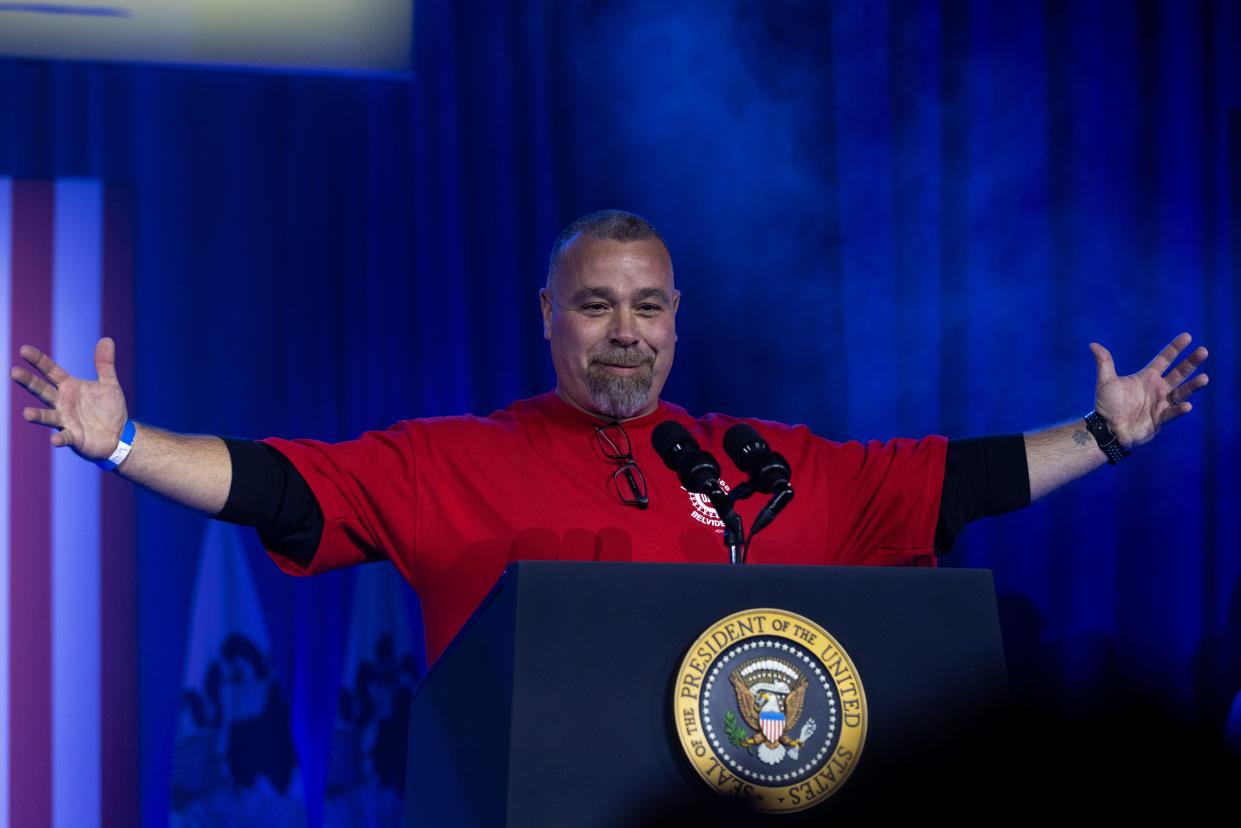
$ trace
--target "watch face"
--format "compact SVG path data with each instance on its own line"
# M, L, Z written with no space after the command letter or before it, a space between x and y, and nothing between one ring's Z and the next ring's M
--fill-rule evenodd
M1093 410L1085 419L1088 430L1095 440L1100 449L1104 452L1110 464L1117 464L1131 453L1120 445L1116 436L1111 432L1103 418Z
M1101 446L1115 439L1111 433L1102 417L1096 412L1091 412L1086 419L1087 427L1091 434L1095 436Z

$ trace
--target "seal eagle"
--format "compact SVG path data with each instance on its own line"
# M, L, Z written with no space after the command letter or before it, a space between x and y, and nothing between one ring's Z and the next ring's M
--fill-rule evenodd
M744 663L730 674L730 681L736 693L738 709L743 720L754 732L750 738L740 744L745 747L757 746L758 758L766 764L775 765L785 757L787 747L789 756L796 760L799 749L814 730L813 719L803 727L800 740L790 737L801 716L809 680L790 665L777 659L763 658Z

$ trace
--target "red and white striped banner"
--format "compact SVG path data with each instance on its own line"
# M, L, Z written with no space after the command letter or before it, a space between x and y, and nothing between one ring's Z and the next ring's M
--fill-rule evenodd
M47 429L24 422L21 408L40 403L10 381L2 384L8 428L0 428L0 453L7 472L0 476L0 823L17 826L137 825L136 612L133 494L130 487L64 449L52 450ZM75 375L94 378L93 345L104 332L116 339L120 352L133 354L131 208L126 194L92 180L25 181L0 178L0 363L15 365L20 344L37 345ZM120 368L122 386L133 388L128 359Z

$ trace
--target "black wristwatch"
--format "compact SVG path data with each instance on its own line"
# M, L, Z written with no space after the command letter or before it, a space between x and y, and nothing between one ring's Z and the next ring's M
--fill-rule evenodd
M1117 464L1130 455L1130 451L1123 448L1101 415L1097 411L1093 411L1084 417L1088 432L1095 438L1097 444L1107 457L1108 463L1113 465Z

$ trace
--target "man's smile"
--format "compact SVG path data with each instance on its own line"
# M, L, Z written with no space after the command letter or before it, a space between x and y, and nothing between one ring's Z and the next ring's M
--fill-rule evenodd
M645 363L634 365L622 365L610 363L597 363L595 364L601 366L606 370L611 373L626 375L637 373L644 370L649 370L649 366Z
M629 376L652 370L654 358L643 355L635 358L622 358L612 357L592 360L591 369L601 369L605 372L619 376Z

